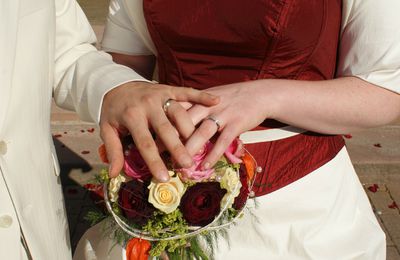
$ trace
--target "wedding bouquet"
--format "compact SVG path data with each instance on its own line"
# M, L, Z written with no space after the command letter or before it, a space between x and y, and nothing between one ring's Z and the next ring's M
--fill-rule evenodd
M257 168L253 158L245 149L239 139L234 140L213 168L201 171L200 166L206 155L212 148L213 144L209 141L200 154L193 157L194 165L189 169L178 168L168 153L163 153L162 157L169 170L170 180L164 183L154 181L149 170L132 140L129 138L124 141L124 153L125 159L123 172L117 177L110 179L107 170L103 170L99 179L102 183L107 217L110 221L109 226L114 229L113 239L125 247L127 259L148 259L149 256L173 259L209 259L212 255L218 234L226 235L226 228L242 215L248 198L254 196L252 189L254 179L257 172ZM104 146L99 149L102 158L106 161ZM95 214L88 214L88 219L93 221Z

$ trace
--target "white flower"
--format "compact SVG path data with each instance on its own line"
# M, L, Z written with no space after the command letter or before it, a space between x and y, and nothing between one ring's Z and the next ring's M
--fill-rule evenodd
M112 202L116 202L118 199L118 195L121 184L126 181L126 177L121 174L114 178L111 178L110 182L108 186L108 190L111 203Z
M221 208L224 208L226 204L226 209L231 208L234 202L235 198L239 195L240 191L240 189L236 191L238 192L232 193L226 193L222 199L221 202ZM240 185L241 187L241 184Z
M155 207L161 211L168 214L172 212L179 206L181 198L184 193L185 189L184 185L178 176L175 177L171 178L170 177L170 181L166 183L161 183L153 182L148 186L149 192L149 201ZM169 171L170 176L174 176L174 172Z
M240 180L238 174L233 168L229 167L227 167L224 172L220 179L220 187L227 190L227 193L235 192L235 190L240 190L241 185Z
M235 198L239 195L242 185L239 178L238 174L233 168L229 167L227 167L223 175L220 180L220 187L227 190L227 192L224 196L221 201L221 207L224 207L226 204L228 209L231 207L233 203Z

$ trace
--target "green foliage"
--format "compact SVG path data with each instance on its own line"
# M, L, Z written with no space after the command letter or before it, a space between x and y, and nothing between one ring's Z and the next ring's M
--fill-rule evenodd
M214 168L214 170L218 172L218 171L230 166L232 165L228 163L227 159L223 156L222 155L221 159L219 159L216 163L213 168Z
M197 237L193 237L190 242L190 247L187 247L187 251L188 251L190 255L195 256L196 259L203 260L208 260L209 258L205 252L203 251L205 251L202 247Z
M125 246L127 243L131 238L129 234L128 234L124 231L118 227L117 229L116 227L113 236L114 239L117 245L118 244Z
M177 234L186 234L188 231L188 226L186 222L183 218L182 213L178 209L173 212L169 214L162 213L156 211L151 219L142 227L144 231L149 232L153 237L160 238L165 238L169 236L169 234L165 232L166 228L170 232ZM165 240L161 241L153 242L150 252L151 256L158 256L164 251L173 252L177 249L186 245L187 243L186 239L178 239L176 240Z
M96 177L100 183L105 183L109 181L109 177L108 170L103 168L100 172L100 174L98 175L96 175Z
M91 226L92 226L98 223L109 216L106 215L102 212L99 210L95 209L90 211L84 217L85 222L86 221L89 222Z

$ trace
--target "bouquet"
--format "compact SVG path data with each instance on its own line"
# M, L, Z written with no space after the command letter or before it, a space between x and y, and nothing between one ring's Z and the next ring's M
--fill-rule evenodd
M110 179L107 170L103 170L98 178L103 186L104 198L106 209L104 218L109 220L109 227L113 228L113 239L125 247L127 259L146 259L150 256L157 258L176 259L207 259L211 258L218 235L226 236L226 228L242 215L248 198L254 196L252 188L257 170L253 157L247 152L239 139L234 140L213 168L201 171L200 166L207 153L212 149L212 142L206 143L202 152L193 158L194 164L191 168L185 169L177 167L168 153L163 153L162 157L169 170L170 180L165 183L160 183L153 180L150 172L131 138L126 138L123 142L125 161L123 170L118 177ZM100 156L107 162L104 145L99 148ZM89 213L88 217L92 222L97 214Z

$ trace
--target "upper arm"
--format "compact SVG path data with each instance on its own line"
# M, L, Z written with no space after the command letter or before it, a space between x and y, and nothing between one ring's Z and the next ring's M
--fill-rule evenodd
M375 85L382 87L396 93L400 93L400 35L399 31L400 25L400 19L398 13L400 9L400 1L396 0L384 0L380 1L372 0L345 0L343 4L342 29L340 43L337 77L348 76L355 76Z

